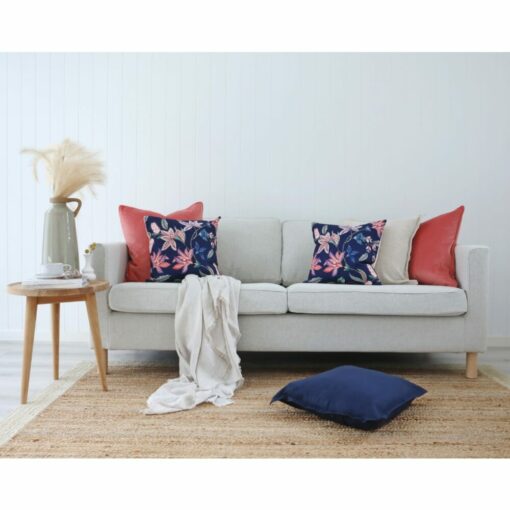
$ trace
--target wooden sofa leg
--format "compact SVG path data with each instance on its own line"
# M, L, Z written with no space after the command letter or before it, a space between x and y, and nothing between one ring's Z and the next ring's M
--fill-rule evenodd
M478 372L477 365L477 361L478 353L474 352L469 352L467 353L466 354L466 377L470 379L474 379L477 378Z

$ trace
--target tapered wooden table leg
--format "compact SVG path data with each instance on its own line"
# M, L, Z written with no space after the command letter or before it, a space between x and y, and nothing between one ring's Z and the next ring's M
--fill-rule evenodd
M103 349L104 355L104 360L105 372L108 376L109 371L108 364L108 349Z
M59 329L60 317L60 303L51 303L52 311L52 332L53 354L53 374L54 380L59 380L59 335L60 327Z
M34 340L37 309L37 297L27 297L26 301L24 335L23 363L22 372L21 401L21 404L26 404L28 395L29 383L32 357Z
M105 362L100 333L99 322L97 310L97 306L95 294L88 294L86 297L86 303L88 316L96 358L102 389L107 392L107 387L105 369Z

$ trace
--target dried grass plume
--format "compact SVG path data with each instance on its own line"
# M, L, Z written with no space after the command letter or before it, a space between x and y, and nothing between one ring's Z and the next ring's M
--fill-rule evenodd
M38 166L41 161L45 164L48 179L52 187L53 198L67 198L84 188L88 187L93 195L95 185L104 183L105 179L102 162L97 157L97 153L88 152L82 145L67 139L60 144L40 150L34 149L23 149L20 153L33 155L33 170L35 179L38 180Z

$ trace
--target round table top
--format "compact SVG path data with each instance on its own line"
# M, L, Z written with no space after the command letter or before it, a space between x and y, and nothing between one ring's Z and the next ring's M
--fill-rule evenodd
M18 295L30 297L54 297L77 296L90 294L108 289L109 287L109 282L100 280L95 280L82 287L61 289L63 288L56 289L49 287L34 287L24 286L19 282L12 283L7 285L7 289L8 293Z

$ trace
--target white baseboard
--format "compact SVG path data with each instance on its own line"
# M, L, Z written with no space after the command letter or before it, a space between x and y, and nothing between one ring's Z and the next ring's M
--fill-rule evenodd
M491 347L506 347L510 348L510 337L507 337L501 336L499 337L489 337L488 340L488 346Z
M75 332L61 332L61 341L86 342L90 341L90 333L87 331L77 331ZM0 341L23 341L23 330L0 330ZM500 347L498 348L506 347L510 348L510 337L498 336L488 337L488 347ZM51 332L48 330L44 330L40 331L36 331L36 340L40 341L51 342Z
M90 333L86 331L67 332L61 331L60 334L60 340L65 341L80 342L89 341L90 337ZM0 330L0 341L23 341L23 330ZM51 331L47 330L36 330L35 337L35 341L51 342Z

